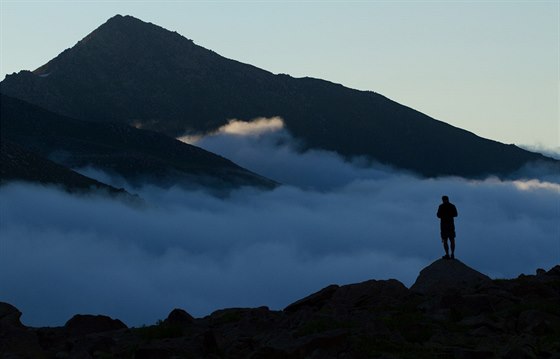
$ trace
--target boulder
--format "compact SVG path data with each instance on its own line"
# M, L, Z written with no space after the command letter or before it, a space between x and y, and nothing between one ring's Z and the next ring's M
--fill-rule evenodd
M391 304L409 294L409 290L400 282L394 279L387 280L369 280L364 282L342 286L332 285L326 287L319 291L293 303L287 306L284 311L289 313L305 308L315 310L323 308L327 305L330 309L341 310L346 310L383 305Z
M172 310L168 316L163 323L170 326L177 326L181 327L191 325L194 321L194 319L189 313L182 309L177 308Z
M401 299L409 294L409 290L400 281L393 279L387 280L370 280L360 283L341 286L333 295L330 304L336 308L344 307L349 308L358 308L362 307L369 308L379 306L386 306L400 302Z
M304 308L313 309L319 309L325 305L331 298L340 286L334 284L326 287L317 292L312 294L289 305L283 310L289 313L297 311Z
M434 262L422 270L415 282L410 289L414 292L425 294L440 294L451 289L455 289L461 291L466 290L470 290L475 287L491 282L491 278L469 267L457 259L450 260L440 259Z
M543 270L545 269L540 268L536 270L536 278L542 282L548 282L560 280L560 265L556 265L548 271Z
M65 324L65 328L68 334L78 336L96 333L119 330L120 329L126 329L127 327L123 322L117 319L113 319L107 316L101 315L75 315Z
M0 302L0 358L34 358L38 359L47 358L39 343L38 338L34 331L30 330L19 321L22 314L17 308L8 303Z
M560 265L556 265L547 272L547 275L558 278L560 278Z
M20 328L23 327L22 323L20 322L20 318L22 314L18 309L10 304L4 302L0 302L0 329L11 328L16 327Z

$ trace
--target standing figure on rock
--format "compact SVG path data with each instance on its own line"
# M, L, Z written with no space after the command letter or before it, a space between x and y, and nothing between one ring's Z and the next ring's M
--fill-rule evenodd
M449 202L448 196L442 196L442 203L439 207L437 213L437 217L440 218L440 224L441 236L444 249L446 254L442 257L445 259L454 259L455 243L455 234L454 217L458 217L458 213L456 208L453 204ZM447 242L448 238L451 246L451 257L449 254L449 247Z

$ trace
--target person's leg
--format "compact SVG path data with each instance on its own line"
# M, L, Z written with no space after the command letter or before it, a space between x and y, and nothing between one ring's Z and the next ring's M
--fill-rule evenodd
M449 258L449 247L447 242L447 238L442 238L442 241L444 249L446 254L445 254L444 258Z
M451 258L454 258L455 244L455 239L454 237L450 237L449 239L451 246Z

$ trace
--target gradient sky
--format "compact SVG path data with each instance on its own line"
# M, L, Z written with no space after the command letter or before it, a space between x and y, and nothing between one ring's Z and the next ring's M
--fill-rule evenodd
M558 1L306 1L17 1L1 0L0 77L23 69L34 70L74 44L115 14L130 15L174 31L219 54L277 73L286 73L296 77L311 76L339 83L352 88L374 91L450 124L502 142L559 149L559 49L560 5Z

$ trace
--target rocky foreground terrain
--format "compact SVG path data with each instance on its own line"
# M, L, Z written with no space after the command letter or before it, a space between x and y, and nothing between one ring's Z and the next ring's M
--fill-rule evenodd
M63 327L47 328L33 328L22 325L18 309L7 303L0 303L0 354L4 358L313 358L560 358L560 264L549 270L538 269L535 275L520 275L517 279L493 280L456 260L437 260L423 270L410 290L397 280L374 280L343 286L331 285L278 311L271 311L267 307L221 309L204 318L194 318L183 309L174 309L166 319L152 326L130 329L120 320L98 315L75 315Z

